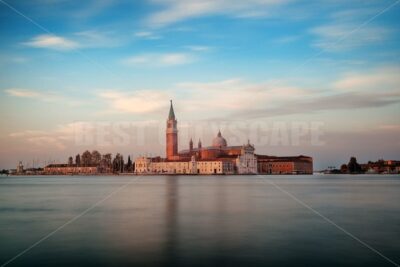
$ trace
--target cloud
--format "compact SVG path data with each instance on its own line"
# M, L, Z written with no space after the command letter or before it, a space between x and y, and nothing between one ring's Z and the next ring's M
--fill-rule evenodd
M199 52L205 52L209 51L214 48L213 47L200 45L192 45L184 47L192 51Z
M137 32L133 35L137 38L149 40L157 40L163 38L159 35L158 35L151 31L139 31Z
M87 31L82 31L74 33L74 41L79 44L80 49L81 48L104 47L114 47L119 46L127 41L112 31L85 30Z
M400 131L400 124L383 124L385 125L381 125L377 128L380 129L390 131Z
M9 60L12 61L14 63L25 63L29 61L30 59L26 57L16 56L17 57L13 57Z
M35 37L30 40L30 41L23 43L24 45L37 48L45 48L57 50L70 50L75 49L79 47L78 43L75 42L66 38L54 35L47 34L43 34Z
M65 150L68 146L67 143L74 141L76 134L83 134L76 131L84 127L77 127L84 122L75 122L71 123L63 125L58 125L55 129L46 131L31 130L27 130L19 132L10 133L9 136L12 138L20 139L32 146L37 147L44 147L47 149ZM34 147L29 147L32 149Z
M341 91L357 91L361 92L372 91L387 91L385 92L392 91L390 92L400 91L400 67L385 67L362 73L348 73L344 75L345 76L334 84L334 88Z
M374 45L384 42L389 38L393 30L386 26L374 25L368 21L382 11L382 7L380 5L375 7L346 9L333 12L330 16L331 22L312 28L309 32L317 38L312 43L313 46L329 52L340 52L355 49L363 46Z
M167 93L155 90L146 90L138 91L131 93L125 93L113 90L115 91L106 91L99 94L98 95L102 100L106 101L110 109L108 110L111 112L123 113L144 114L155 112L166 108L168 104L168 95Z
M365 21L370 18L382 11L382 7L379 2L374 8L372 5L367 8L366 7L356 8L346 8L332 13L330 17L334 20L337 21L356 22Z
M146 54L142 54L130 57L121 61L123 64L133 66L142 66L159 67L174 66L188 64L195 60L195 55L188 53L150 53Z
M167 25L193 18L211 15L228 15L234 17L239 17L243 18L267 16L267 15L271 14L271 8L284 4L289 1L285 0L249 0L245 1L239 0L228 1L224 0L168 0L170 1L153 0L154 3L163 7L161 10L154 13L148 17L147 21L150 25L158 27Z
M62 97L52 92L44 92L26 89L12 88L3 90L8 94L8 95L16 97L27 98L31 98L46 101L53 101L62 99Z
M299 35L286 35L288 36L283 36L276 39L272 41L273 43L280 44L285 44L292 43L300 39L302 37Z
M89 0L82 3L79 3L79 8L72 10L74 11L72 15L75 17L80 18L86 18L94 16L99 14L109 9L118 2L114 0ZM50 1L53 2L55 1Z
M182 113L194 114L190 117L213 119L232 119L265 118L285 115L302 114L311 114L322 111L335 110L346 110L368 108L378 108L400 103L400 92L397 88L399 81L396 75L397 69L386 67L355 74L345 73L343 77L333 82L320 90L308 89L282 82L264 82L252 83L239 78L235 78L212 82L184 82L176 84L174 88L147 90L143 90L132 93L124 93L117 91L108 91L98 94L100 98L107 102L111 112L140 114L157 113L167 108L168 99L176 99Z
M27 89L13 88L8 88L10 89L5 89L4 92L13 97L22 98L34 99L38 101L51 102L62 102L62 104L65 104L74 107L78 106L87 105L89 101L83 101L80 99L75 98L65 95L60 94L56 92L50 91L43 91Z
M283 82L277 83L264 82L256 83L251 83L237 78L215 82L204 83L192 82L178 83L177 87L186 92L190 92L184 100L187 112L200 112L207 117L214 117L218 116L228 118L262 118L286 115L303 114L312 114L320 111L361 109L366 108L379 108L400 103L400 79L398 75L400 71L398 67L387 66L356 73L345 73L338 79L328 84L319 90L314 90L288 84Z
M81 31L70 34L68 38L55 35L45 34L36 36L32 38L28 41L22 43L23 45L36 48L42 48L55 50L60 51L68 51L76 49L92 48L97 47L115 47L125 43L127 39L122 38L114 32L112 31L84 30L86 31Z
M273 84L267 82L253 83L237 78L213 82L204 83L194 82L188 82L176 84L179 89L190 94L184 99L185 105L185 111L196 114L200 114L206 117L213 118L227 117L231 119L236 118L229 115L234 111L246 113L245 112L255 107L272 106L278 106L290 100L306 97L310 94L310 91L294 86L282 83L277 83Z
M10 133L8 136L17 141L17 145L24 144L24 152L30 152L35 151L40 153L44 152L47 154L53 151L62 151L71 150L71 148L88 149L89 146L102 147L110 145L95 139L100 134L108 134L100 131L105 131L104 127L101 126L108 123L111 128L114 122L109 122L77 121L64 124L59 124L52 128L45 130L47 131L33 130L25 130L23 131ZM71 153L76 153L79 151L76 150ZM118 124L123 122L117 122Z
M364 46L375 44L379 44L388 38L391 31L387 27L373 26L370 25L356 30L360 25L350 23L348 24L330 24L317 27L311 29L311 33L318 38L313 42L313 46L329 52L335 52L349 50Z
M371 70L355 73L345 73L342 78L330 84L327 84L325 90L318 94L312 93L296 99L289 98L274 105L267 104L267 109L260 106L254 106L244 111L234 112L237 116L250 118L279 116L284 115L314 113L319 111L332 110L346 110L368 108L378 108L400 103L400 79L398 76L400 69L397 67L382 67Z
M319 111L332 110L346 110L366 108L377 108L387 106L393 104L400 103L400 93L371 93L367 94L355 93L344 93L325 96L321 96L306 100L295 101L288 101L285 105L263 109L255 110L250 110L244 114L237 114L246 117L269 117L285 115L299 114L314 113Z

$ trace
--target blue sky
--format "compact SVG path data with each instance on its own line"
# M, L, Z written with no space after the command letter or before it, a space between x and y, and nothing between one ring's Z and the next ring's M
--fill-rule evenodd
M104 0L83 2L62 0L2 1L0 5L0 94L1 98L0 167L13 167L19 159L29 163L33 159L51 159L60 161L87 148L135 156L145 153L163 154L162 139L150 135L146 144L113 145L93 144L85 148L73 141L77 134L75 124L81 122L134 122L160 133L159 122L164 123L170 99L174 99L177 114L182 126L209 123L263 123L271 125L281 121L290 125L294 122L323 123L323 145L317 147L306 140L299 146L288 145L274 146L255 140L257 152L277 155L306 154L314 156L317 168L340 164L354 154L362 160L373 160L379 158L400 158L400 87L400 68L399 1L292 1L288 0L210 1L159 0L145 1L124 1ZM216 134L205 130L195 136L208 141ZM182 136L180 148L185 148L188 136ZM226 127L225 136L234 136L235 132ZM244 139L252 134L243 134Z

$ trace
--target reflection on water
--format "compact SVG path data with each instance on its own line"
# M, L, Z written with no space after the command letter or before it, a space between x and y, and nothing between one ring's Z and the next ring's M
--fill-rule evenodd
M175 176L171 176L166 178L166 187L165 185L167 191L165 195L166 212L165 219L166 219L165 226L165 230L166 234L165 238L166 242L165 250L165 254L167 265L176 266L178 262L178 256L177 252L179 236L178 235L178 221L179 199L179 193L177 184L179 179Z
M11 263L9 266L280 266L284 265L329 266L392 266L389 262L300 205L265 181L270 179L394 261L400 262L400 176L270 176L266 177L244 176L193 177L189 176L173 176L151 177L136 179L128 186ZM0 179L0 264L14 256L132 179L127 177L9 177Z

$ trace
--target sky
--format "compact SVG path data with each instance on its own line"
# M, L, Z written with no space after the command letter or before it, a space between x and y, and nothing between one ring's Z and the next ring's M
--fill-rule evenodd
M69 1L35 0L0 0L0 168L14 168L20 160L27 167L43 165L52 162L65 163L68 157L87 150L98 150L102 153L121 153L125 156L165 155L165 125L171 98L174 104L179 130L179 149L187 148L190 137L196 144L199 138L207 147L220 129L230 145L240 145L249 141L255 145L256 153L281 156L302 154L314 157L315 170L346 163L352 155L360 162L382 159L400 159L400 1L388 0L343 0L307 1L285 0L215 0L211 1L179 0L118 1L110 0Z

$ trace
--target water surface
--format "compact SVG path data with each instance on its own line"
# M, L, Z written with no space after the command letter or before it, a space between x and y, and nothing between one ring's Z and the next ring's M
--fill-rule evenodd
M81 177L77 176L13 177L0 177L0 265L62 226L59 230L11 262L6 266L295 266L392 266L394 265L375 251L400 264L400 176L377 176L315 175L311 176L126 176ZM293 197L303 202L375 250L368 248L297 201Z

